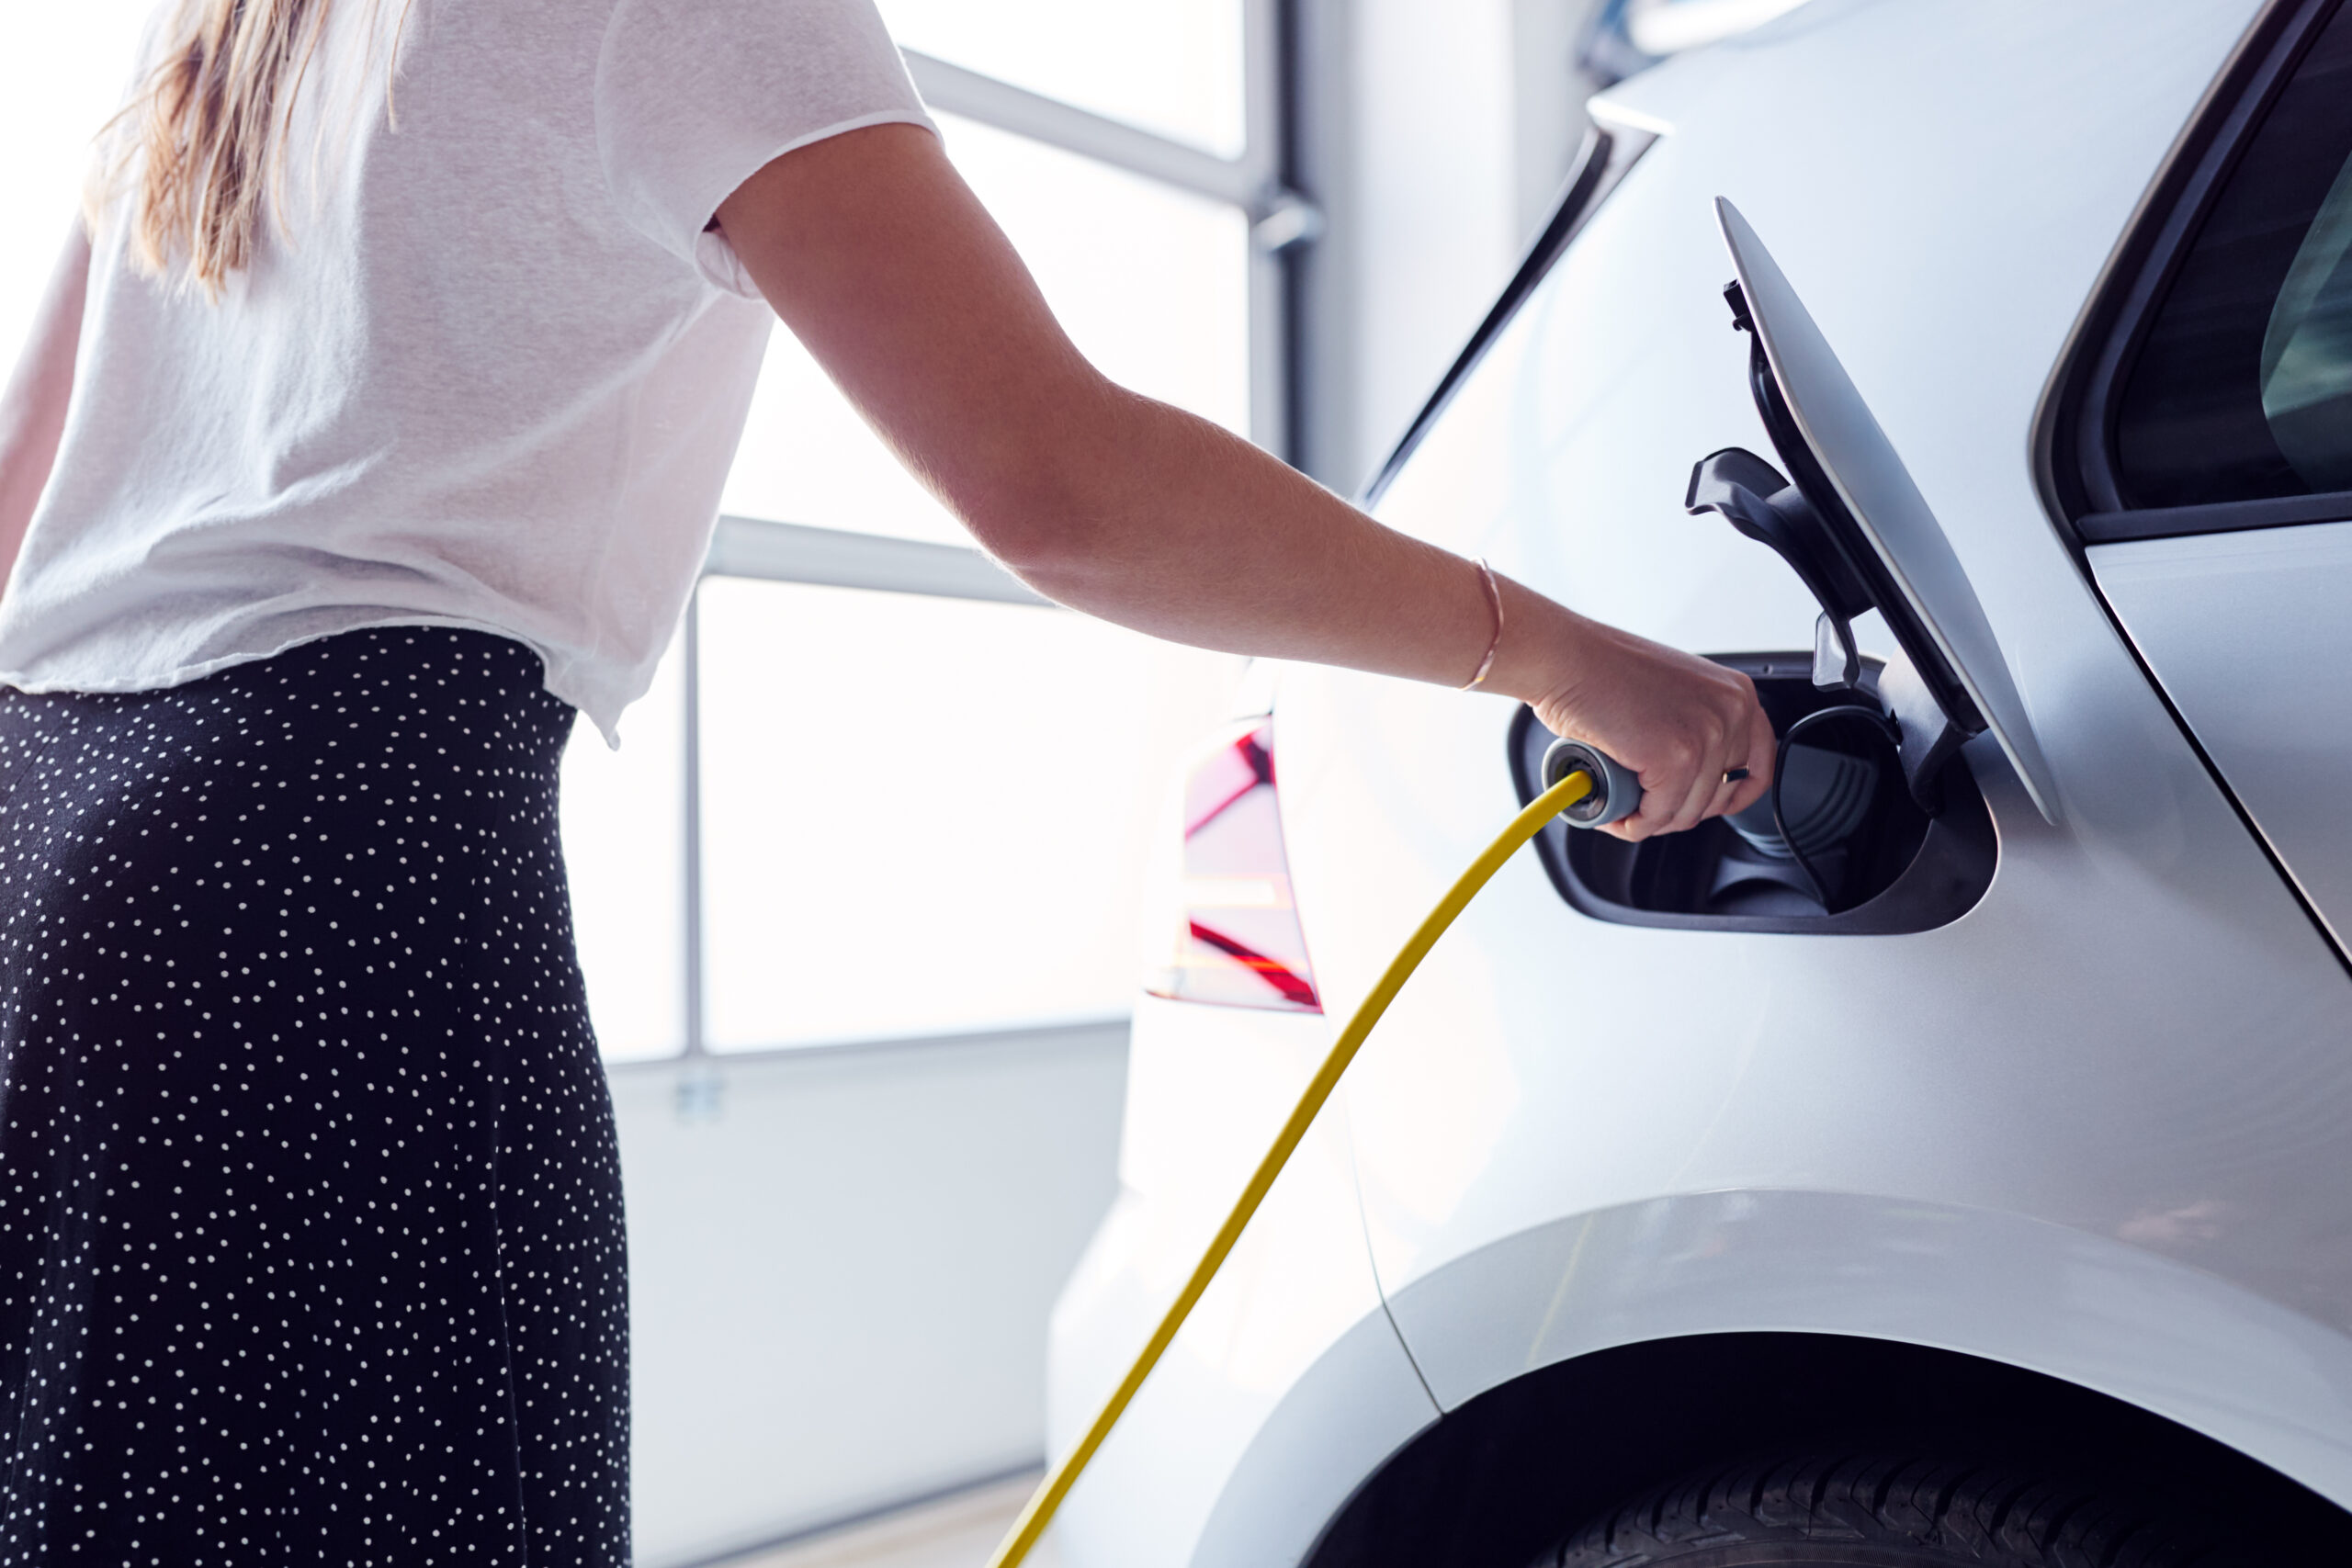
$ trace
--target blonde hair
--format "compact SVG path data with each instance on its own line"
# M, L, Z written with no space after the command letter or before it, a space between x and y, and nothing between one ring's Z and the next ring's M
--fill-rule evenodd
M85 219L94 231L129 173L138 180L127 215L130 256L141 270L159 277L184 267L183 278L218 299L230 276L249 265L263 229L278 209L286 138L293 106L321 38L332 0L182 0L156 39L153 67L101 137L106 145L85 200Z

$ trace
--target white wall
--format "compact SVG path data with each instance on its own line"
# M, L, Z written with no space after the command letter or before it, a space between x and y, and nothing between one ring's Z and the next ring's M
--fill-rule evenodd
M1116 1144L1125 1074L1125 1028L1122 1026L718 1060L716 1114L694 1109L709 1089L675 1063L616 1066L611 1073L628 1205L635 1399L634 1491L639 1568L672 1566L1038 1461L1042 1452L1044 1326L1050 1303L1115 1190Z
M1354 109L1356 185L1352 246L1361 258L1357 331L1360 336L1357 427L1359 467L1367 473L1408 424L1509 276L1519 243L1511 0L1357 0Z
M1584 130L1581 103L1591 88L1575 68L1576 47L1597 0L1302 0L1301 33L1311 54L1303 82L1300 158L1306 185L1329 219L1328 233L1304 259L1306 404L1299 411L1308 470L1346 492L1371 476L1484 315L1548 211Z

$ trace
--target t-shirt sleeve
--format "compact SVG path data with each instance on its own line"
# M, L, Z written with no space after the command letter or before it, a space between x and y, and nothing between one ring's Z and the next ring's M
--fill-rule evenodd
M602 44L594 93L598 152L617 212L626 223L727 290L753 299L759 294L723 235L708 229L718 207L752 175L782 153L846 130L895 121L933 128L872 0L616 0Z

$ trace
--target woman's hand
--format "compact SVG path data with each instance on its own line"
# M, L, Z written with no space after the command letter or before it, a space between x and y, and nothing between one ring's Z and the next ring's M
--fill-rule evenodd
M1497 671L1555 734L1589 742L1637 773L1645 794L1639 812L1602 829L1630 840L1690 828L1709 817L1736 812L1762 796L1770 783L1777 739L1746 674L1571 613L1513 584L1506 585L1506 648L1498 650ZM1511 610L1524 616L1524 635L1512 638ZM1747 778L1728 781L1724 774L1743 768Z

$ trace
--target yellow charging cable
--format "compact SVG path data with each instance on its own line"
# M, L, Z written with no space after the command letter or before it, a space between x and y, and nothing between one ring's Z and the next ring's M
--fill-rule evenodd
M1048 1472L991 1559L989 1568L1017 1568L1052 1522L1061 1504L1201 1299L1358 1051L1403 987L1445 931L1509 858L1555 818L1593 791L1593 773L1579 768L1566 774L1526 807L1465 871L1410 937L1351 1017L1230 1212L1146 1345L1075 1447Z

